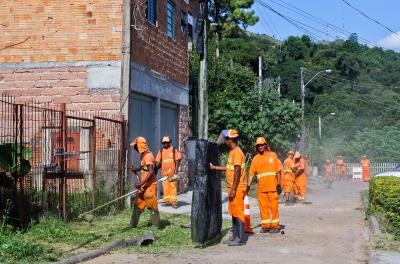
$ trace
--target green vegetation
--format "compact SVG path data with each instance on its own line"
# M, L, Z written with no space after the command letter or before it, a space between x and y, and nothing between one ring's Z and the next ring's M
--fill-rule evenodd
M237 106L241 111L243 107L254 109L243 101L252 98L254 105L258 103L250 95L257 82L258 66L258 55L263 56L263 66L264 86L277 91L277 77L280 76L282 100L286 100L300 102L300 66L305 68L305 83L321 70L332 69L331 73L322 73L306 86L306 114L307 138L312 146L307 150L317 162L342 154L346 161L359 161L362 154L368 154L372 162L397 162L400 154L400 122L397 117L400 110L400 54L393 51L359 44L354 36L348 40L338 40L330 42L314 42L308 37L290 37L281 43L268 36L246 32L240 35L225 35L220 41L220 58L216 60L214 42L210 40L210 96L210 135L217 135L220 129L234 123L221 118L221 112L229 112ZM265 117L263 121L256 113L253 117L246 116L247 120L242 126L253 130L263 129L267 137L275 137L276 131L268 130L277 123L267 114L259 114ZM293 130L293 134L273 140L278 150L287 148L286 141L295 142L294 134L299 132L298 121L292 111L288 116L291 123L288 130L278 129L285 135ZM318 136L318 116L323 117L322 132L322 152ZM256 118L260 120L257 129L250 123ZM277 108L280 116L285 116L286 109ZM236 102L231 108L226 108L228 100ZM336 116L328 116L331 112L336 112ZM234 122L243 122L240 118Z
M400 178L396 177L376 177L371 180L370 184L369 195L369 212L376 215L385 231L394 236L394 239L400 240Z
M130 218L131 210L126 210L119 214L95 218L92 223L80 222L72 222L66 223L54 217L46 217L23 232L17 232L12 230L4 224L4 221L0 222L0 263L44 263L62 259L70 255L90 249L96 248L117 239L130 239L143 234L151 230L155 235L156 240L154 244L144 247L133 247L128 250L132 251L146 253L167 253L173 251L195 247L191 242L190 231L190 216L166 214L161 214L161 229L156 229L151 226L150 221L150 214L146 211L142 217L139 224L139 228L135 229L131 229L127 228Z

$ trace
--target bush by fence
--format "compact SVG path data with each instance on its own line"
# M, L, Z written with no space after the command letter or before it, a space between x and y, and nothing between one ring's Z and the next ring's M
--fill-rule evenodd
M400 177L377 177L372 179L370 183L369 196L369 208L370 212L376 215L380 218L383 228L388 232L394 235L396 240L400 240Z

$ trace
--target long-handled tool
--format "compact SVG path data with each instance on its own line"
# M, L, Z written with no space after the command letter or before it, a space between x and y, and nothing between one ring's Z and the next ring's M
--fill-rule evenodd
M115 202L128 196L130 196L137 193L138 191L139 190L134 190L111 201L97 207L90 210L79 215L78 218L83 218L85 215L85 220L89 222L91 222L92 221L94 217L91 213L100 209ZM157 182L162 182L168 179L168 177L164 176L166 177L159 178Z

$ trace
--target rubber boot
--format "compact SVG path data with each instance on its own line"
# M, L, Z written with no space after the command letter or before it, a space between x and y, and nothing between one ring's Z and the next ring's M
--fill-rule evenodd
M233 241L232 241L227 245L232 246L240 246L244 245L245 239L245 223L240 220L239 218L235 218L236 232L235 232Z
M142 212L142 210L140 208L136 207L135 206L131 217L131 221L129 227L132 228L136 228L138 224L140 216Z
M160 215L158 210L152 210L151 212L152 224L154 227L159 228L160 228Z
M237 218L233 217L232 218L232 236L230 236L228 240L223 241L223 244L228 244L232 242L234 238L236 230L236 228L235 223L236 225L235 219Z

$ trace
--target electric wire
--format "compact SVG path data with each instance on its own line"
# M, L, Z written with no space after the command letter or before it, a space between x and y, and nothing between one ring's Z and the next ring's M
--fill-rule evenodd
M347 1L346 0L342 0L342 2L343 2L353 9L359 13L363 16L379 25L384 28L391 32L392 33L400 37L400 34L395 31L389 27L385 25L377 20L371 17L359 9L355 7Z
M335 25L327 21L317 17L308 12L288 3L284 1L280 0L277 0L280 2L278 2L274 0L267 0L289 10L304 17L317 23L324 26L328 26L332 29L338 33L343 34L350 36L354 32L350 32ZM374 45L376 45L375 44L367 39L362 37L358 35L359 40L365 44Z
M322 37L315 33L311 32L307 29L300 25L299 26L299 22L293 19L286 16L276 10L264 2L260 0L256 0L259 4L268 9L280 17L285 20L292 25L307 35L311 38L316 41L323 40L323 37ZM312 28L314 27L312 27L307 25L307 27ZM301 24L305 25L305 24L300 22Z

